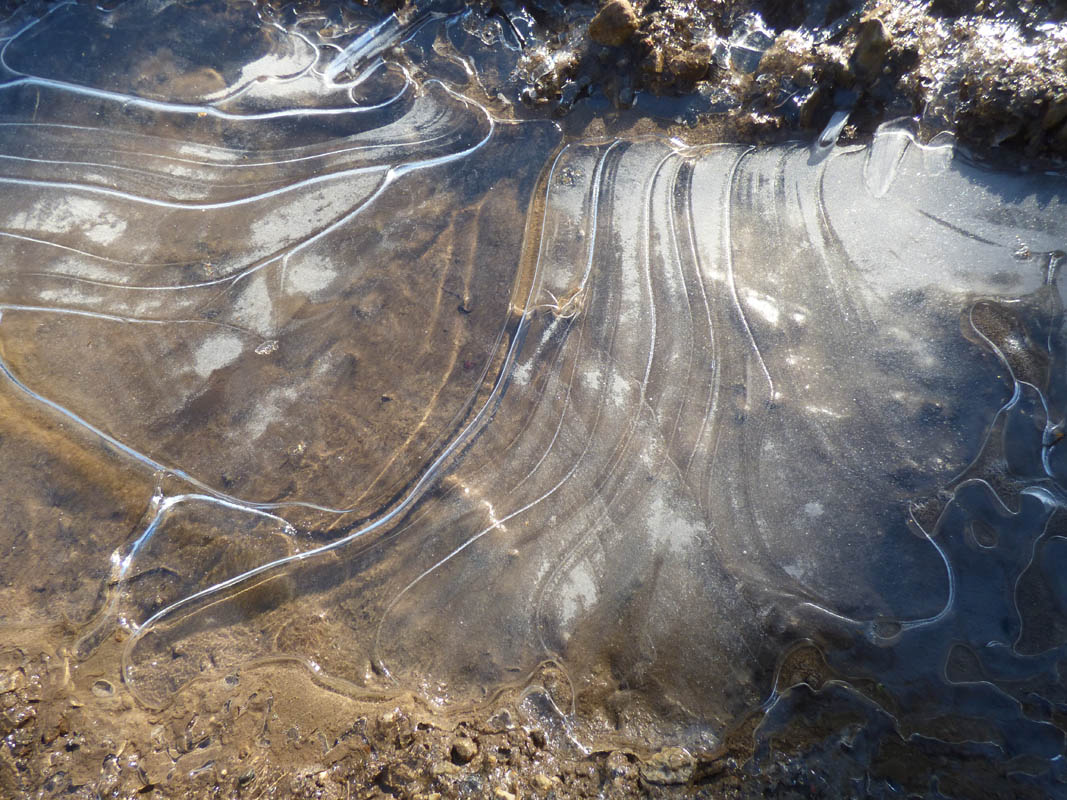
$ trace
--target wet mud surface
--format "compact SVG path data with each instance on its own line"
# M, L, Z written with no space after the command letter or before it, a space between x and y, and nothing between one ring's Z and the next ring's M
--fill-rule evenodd
M1055 797L1064 795L1067 517L1063 289L1067 180L1035 157L1054 159L1059 128L1045 93L1024 126L995 143L1030 168L976 160L945 128L990 146L977 94L940 104L901 89L901 19L805 5L803 20L767 6L762 22L717 5L688 10L711 54L724 39L728 66L646 68L674 13L669 6L593 11L580 7L444 8L129 2L22 7L3 24L0 69L0 794L31 797ZM1064 36L1055 7L1029 9L1020 21L995 8L954 11L924 6L922 19L1035 28L1045 39L1016 50L1014 65L1051 93L1057 78L1026 67L1026 58L1053 65ZM800 58L833 58L850 73L811 71L811 115L749 125L786 78L803 25L830 30L840 30ZM580 51L559 82L530 65ZM611 85L596 46L641 69L617 68ZM692 24L667 38L691 51ZM561 19L576 39L547 39Z

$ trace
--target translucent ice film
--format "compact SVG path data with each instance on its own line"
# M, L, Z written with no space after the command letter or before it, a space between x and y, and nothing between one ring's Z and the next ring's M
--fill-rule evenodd
M1056 174L994 172L956 155L951 139L920 143L905 124L886 125L868 145L693 145L669 137L574 141L549 120L514 121L485 105L481 75L507 75L508 48L484 48L455 13L332 21L239 3L127 1L110 10L72 3L6 22L0 61L0 619L7 632L65 618L79 658L119 631L128 637L115 673L146 707L164 706L190 682L282 659L301 661L327 689L370 699L406 693L441 711L501 702L574 748L615 741L712 749L753 709L765 710L754 736L769 743L788 721L829 707L861 720L853 752L880 730L956 744L1060 790L1067 693L1057 663L1067 655L1067 375L1061 268L1067 247L1067 182Z

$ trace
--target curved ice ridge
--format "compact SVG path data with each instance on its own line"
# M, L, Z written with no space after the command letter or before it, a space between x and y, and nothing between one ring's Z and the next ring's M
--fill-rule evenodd
M83 654L119 623L129 629L122 676L143 703L160 704L193 679L267 658L297 657L332 684L366 695L415 686L428 698L478 703L505 687L524 687L519 703L565 715L577 695L606 697L615 736L697 739L710 747L739 716L763 703L771 724L798 696L780 678L797 643L817 644L839 683L875 681L897 702L893 723L903 735L928 735L946 715L982 719L981 738L1004 757L1056 758L1064 746L1056 715L1067 709L1057 670L1067 638L1062 577L1065 480L1062 267L1067 229L1062 176L997 174L957 159L950 143L920 145L907 125L886 125L868 146L835 147L833 129L810 147L689 146L667 138L563 143L550 123L501 123L454 85L410 74L385 55L456 23L443 17L385 21L328 42L314 19L283 26L236 4L212 16L193 5L155 8L244 33L208 67L173 58L157 91L99 61L70 64L49 44L103 25L135 37L148 5L130 1L107 13L68 3L9 29L0 51L0 229L0 363L5 393L65 426L71 448L104 444L153 487L137 530L112 533L108 600L81 637ZM584 736L606 735L601 720L567 719ZM18 476L4 475L8 492L40 492ZM551 689L545 670L568 674L568 691Z

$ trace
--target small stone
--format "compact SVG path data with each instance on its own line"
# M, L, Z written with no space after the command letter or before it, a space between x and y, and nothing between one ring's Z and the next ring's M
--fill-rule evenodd
M12 692L22 688L26 685L25 672L20 668L0 673L0 693Z
M629 0L609 0L600 10L592 20L589 27L589 35L591 39L599 44L616 47L624 45L638 29L639 25L637 16Z
M694 759L688 751L679 747L669 747L658 752L641 764L640 772L641 776L647 783L654 784L674 785L688 783L694 772Z
M462 771L457 765L448 761L443 761L434 763L431 769L431 774L435 776L440 776L445 775L449 776L461 773Z
M478 749L476 743L470 739L465 737L460 737L453 741L451 748L451 757L453 761L458 764L467 764L477 755Z
M891 39L880 19L872 18L863 22L860 27L858 40L850 60L851 67L858 76L869 78L877 76L883 65L891 43Z
M553 780L546 775L538 773L533 776L531 780L535 788L539 791L544 792L548 792L552 790L554 786Z
M147 785L161 785L165 783L174 765L173 759L164 751L153 751L140 760L140 765Z
M376 781L380 787L390 794L400 795L408 792L408 787L416 783L420 776L418 772L407 764L389 764L377 776Z
M689 87L708 76L712 60L712 49L707 43L701 43L670 57L668 64L670 71L674 74L676 83L683 87Z
M500 787L494 789L493 795L498 800L517 800L517 795Z

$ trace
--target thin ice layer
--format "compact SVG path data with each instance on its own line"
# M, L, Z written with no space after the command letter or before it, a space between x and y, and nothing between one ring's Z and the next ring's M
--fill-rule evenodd
M67 608L50 586L78 587L77 619L98 605L105 579L133 579L129 557L155 558L155 531L177 517L169 509L204 503L220 512L282 506L305 527L290 551L337 538L406 495L434 460L444 458L494 385L516 320L509 291L517 266L526 210L536 178L558 135L553 126L499 126L486 112L435 81L416 84L378 58L363 64L358 77L323 78L338 48L325 42L299 70L291 70L291 53L308 51L307 36L260 21L251 6L127 3L112 12L69 5L13 26L1 56L6 80L0 86L0 228L0 321L6 401L29 435L50 443L39 487L23 464L32 452L13 432L3 486L13 548L62 563L65 576L44 582L11 563L6 572L13 598L4 619L25 622L24 607L52 616ZM143 24L163 16L175 25L213 31L212 64L170 65L189 92L154 95L102 54L45 44L92 32L144 60ZM165 590L155 592L154 610L216 580L192 567L173 568ZM218 93L197 83L205 70L236 81L232 91ZM481 153L494 168L455 172L451 164ZM39 416L70 435L63 446L37 430ZM62 461L78 464L81 488L71 488ZM92 529L71 546L68 529Z
M526 132L521 146L533 157L524 177L485 171L475 180L449 166L482 151L490 162L507 165L519 143L511 127L496 134L487 113L436 83L403 89L386 108L307 106L303 91L283 94L297 79L285 72L266 76L276 84L272 111L220 111L220 101L149 102L132 90L124 95L95 72L70 63L77 84L21 76L0 89L16 104L1 130L5 203L0 251L9 267L3 279L7 364L11 378L153 467L179 473L201 488L248 503L304 503L369 516L396 495L446 439L478 390L511 312L508 292L522 230L525 196L553 139L549 130L535 127ZM62 40L71 16L90 12L72 7L57 10L13 39L5 52L27 75L35 65L51 76L57 52L30 46L54 27ZM111 129L52 121L48 92L91 113L102 105ZM112 14L93 13L132 37L123 20L136 18L128 3ZM239 41L225 54L232 72L243 74ZM25 104L25 84L35 81L46 98ZM292 35L276 44L297 47L303 40ZM324 125L347 129L324 138ZM331 95L320 74L320 95ZM476 270L475 253L488 264Z
M0 343L8 408L25 408L31 439L61 460L93 439L124 459L142 493L67 504L80 520L97 521L110 501L123 524L93 544L106 565L76 585L113 581L102 615L78 634L81 655L121 623L132 632L121 674L142 702L163 704L191 680L277 656L304 660L320 679L348 692L380 695L413 688L441 705L482 701L506 686L520 689L519 708L578 736L715 741L732 720L763 700L786 710L774 678L783 656L799 639L816 641L838 676L887 686L902 728L925 732L941 716L982 717L981 734L1006 753L1052 757L1063 732L1022 708L1026 691L1060 704L1053 672L1065 634L1022 613L1014 587L1044 610L1063 605L1057 521L1064 495L1062 300L1056 279L1067 231L1062 178L998 175L955 160L950 146L921 147L901 129L884 130L870 146L814 152L806 146L689 148L661 139L559 144L553 125L502 124L451 87L379 63L386 35L402 38L397 24L353 33L345 47L194 5L198 25L236 26L259 50L211 53L219 85L200 89L201 65L170 66L197 79L153 91L93 62L66 63L43 43L105 21L135 37L138 3L117 13L66 6L12 36L6 48L0 187L3 197ZM4 470L5 507L29 519L38 553L48 531L24 476ZM88 469L47 473L77 500L102 482ZM322 48L311 61L293 62L309 39Z
M297 602L255 616L257 630L275 632L255 653L299 655L350 687L381 688L380 674L443 698L477 699L499 686L523 682L547 662L564 666L576 693L601 697L623 734L647 735L650 716L666 737L695 725L706 738L768 695L780 655L796 638L844 633L863 642L874 619L918 632L959 611L951 553L937 540L938 528L917 524L915 508L935 499L971 467L1022 385L980 322L985 308L1013 308L1036 325L1049 313L1018 298L1060 299L1053 280L1060 254L1019 253L1019 242L995 232L984 238L967 226L1006 227L1019 218L1038 221L1015 235L1049 248L1062 221L1060 182L991 175L907 140L893 179L838 206L844 191L864 186L870 151L854 147L813 168L807 147L761 150L727 146L685 151L656 140L565 147L546 173L532 301L501 407L459 466L376 547L360 541L305 563L284 562L248 580L317 588L305 626ZM147 664L176 638L188 637L203 624L191 603L155 619L132 651L131 674L153 696L163 688ZM1014 749L1026 748L1032 731L1015 700L976 689ZM945 653L927 642L911 651L905 673L938 687ZM860 227L863 213L900 247L872 253ZM889 678L861 657L834 656L842 673ZM933 691L936 713L974 713L974 703L952 704L962 693ZM936 254L916 270L913 258L932 241ZM957 216L946 225L944 196L970 199L949 207ZM1048 337L1025 344L1040 359ZM1044 756L1052 729L1033 737ZM963 640L983 645L973 630Z

